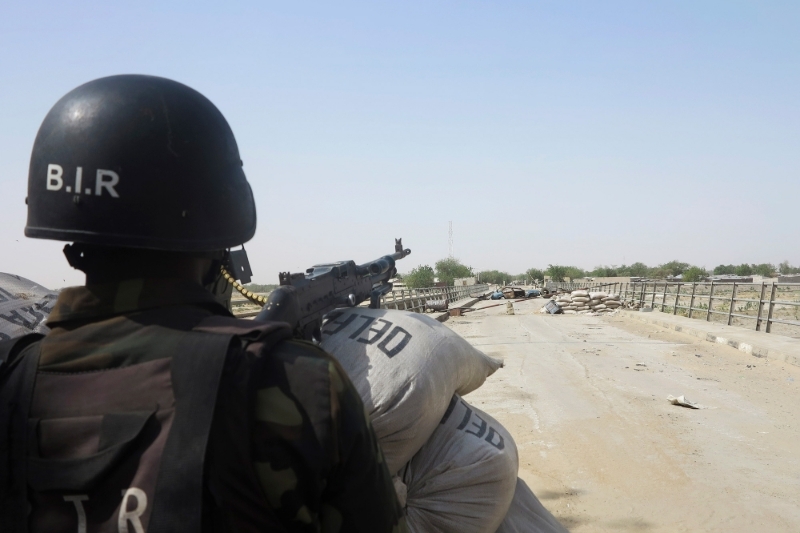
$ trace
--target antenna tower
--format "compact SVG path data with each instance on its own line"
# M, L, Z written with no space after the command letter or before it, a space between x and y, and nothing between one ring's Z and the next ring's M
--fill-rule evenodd
M449 257L452 258L454 257L454 251L453 232L452 221L450 221L449 224L449 232L448 251Z

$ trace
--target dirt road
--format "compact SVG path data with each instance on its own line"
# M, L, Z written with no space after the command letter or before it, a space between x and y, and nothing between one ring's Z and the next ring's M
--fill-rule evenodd
M800 532L800 368L750 356L729 347L710 343L673 331L619 317L547 316L535 312L545 302L534 300L516 304L516 314L510 317L501 306L452 318L445 323L488 354L504 359L505 365L481 387L466 399L495 417L514 434L520 454L520 474L542 501L573 532L675 532L679 531ZM697 410L671 405L665 397L684 395L706 408Z

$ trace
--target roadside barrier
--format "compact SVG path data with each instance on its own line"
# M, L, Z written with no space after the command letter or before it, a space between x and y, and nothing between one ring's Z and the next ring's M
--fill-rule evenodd
M800 283L747 283L714 281L710 282L675 282L653 281L649 282L615 283L568 283L548 282L548 288L568 291L579 289L602 290L611 293L618 293L626 307L657 309L665 313L753 329L760 331L796 336L800 330Z

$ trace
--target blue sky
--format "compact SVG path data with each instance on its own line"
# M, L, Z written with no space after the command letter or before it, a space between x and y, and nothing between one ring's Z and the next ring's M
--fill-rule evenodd
M117 73L147 73L176 79L207 95L232 125L258 205L259 229L248 247L257 282L276 282L278 270L300 271L314 263L352 258L362 262L390 250L396 236L414 251L401 265L401 271L446 256L448 221L453 220L456 256L475 268L519 271L558 262L585 267L642 261L651 265L677 259L701 265L789 260L800 264L797 215L800 192L800 2L325 2L71 2L4 2L0 8L0 232L0 271L20 274L52 288L81 282L82 277L62 260L61 244L24 238L27 164L35 133L48 110L64 93L91 79Z

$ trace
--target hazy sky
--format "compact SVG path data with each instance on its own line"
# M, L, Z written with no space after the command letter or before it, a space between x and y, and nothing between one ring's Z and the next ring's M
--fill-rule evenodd
M448 221L453 221L456 256L477 269L503 269L516 272L557 262L585 267L642 261L651 265L677 259L710 267L720 263L800 261L798 213L800 194L800 2L673 1L381 2L90 2L74 0L68 2L2 2L0 14L0 271L23 275L51 288L80 283L83 277L67 265L60 251L63 244L24 238L27 169L34 136L48 109L67 91L93 78L122 73L145 73L176 79L202 92L220 108L235 133L258 207L259 229L247 247L257 282L276 282L278 270L300 271L314 263L345 259L364 261L390 251L397 236L414 252L399 265L402 271L447 256Z

